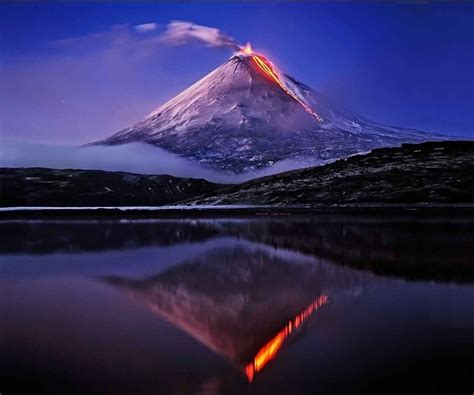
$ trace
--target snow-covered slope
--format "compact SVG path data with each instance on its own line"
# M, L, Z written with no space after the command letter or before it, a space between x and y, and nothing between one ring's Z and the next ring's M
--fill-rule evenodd
M415 130L385 126L369 121L358 115L335 107L321 95L270 65L280 81L281 86L261 70L251 55L240 54L233 57L202 79L154 111L142 121L96 144L115 145L137 142L145 142L162 148L181 156L221 170L241 173L270 166L279 161L287 159L322 161L338 158L377 147L398 145L404 142L416 142L444 138ZM305 109L304 105L308 106L316 115Z

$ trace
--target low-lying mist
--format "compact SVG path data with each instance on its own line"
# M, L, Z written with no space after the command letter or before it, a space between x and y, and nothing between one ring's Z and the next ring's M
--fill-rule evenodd
M294 169L317 165L322 162L310 161L286 160L279 162L268 168L243 174L226 173L213 170L196 162L190 161L159 148L145 144L137 143L114 146L91 146L85 147L63 146L7 141L2 141L0 148L0 167L40 167L60 169L70 168L75 169L91 169L113 171L122 171L143 174L167 174L179 177L204 178L210 181L222 183L237 183L260 177L274 174Z

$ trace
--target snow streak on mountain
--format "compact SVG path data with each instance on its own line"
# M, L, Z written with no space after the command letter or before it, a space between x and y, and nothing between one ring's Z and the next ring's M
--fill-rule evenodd
M194 160L216 169L238 173L264 168L284 159L322 161L338 158L384 146L395 146L405 142L417 142L429 140L443 139L443 136L425 133L417 130L386 126L372 122L354 113L339 109L318 93L282 72L264 57L255 53L247 46L234 55L225 63L184 91L154 111L142 121L94 144L115 145L137 142L143 142L160 147L185 158Z

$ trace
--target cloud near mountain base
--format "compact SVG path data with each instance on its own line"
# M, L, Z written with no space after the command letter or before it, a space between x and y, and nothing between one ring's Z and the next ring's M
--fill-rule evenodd
M63 146L7 141L2 141L0 152L0 167L41 167L63 169L71 168L76 169L94 169L110 171L122 171L143 174L167 174L179 177L204 178L210 181L222 183L237 183L256 178L294 169L320 164L322 162L293 160L286 160L279 162L265 169L243 174L236 174L217 171L175 155L157 147L140 143L127 144L115 146L95 146L85 147Z

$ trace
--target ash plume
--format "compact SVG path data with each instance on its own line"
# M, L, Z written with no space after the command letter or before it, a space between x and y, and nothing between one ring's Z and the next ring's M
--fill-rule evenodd
M185 21L171 21L167 26L166 30L161 37L161 41L173 45L183 45L192 42L199 42L210 47L227 47L237 51L241 47L237 41L216 28L200 25Z

